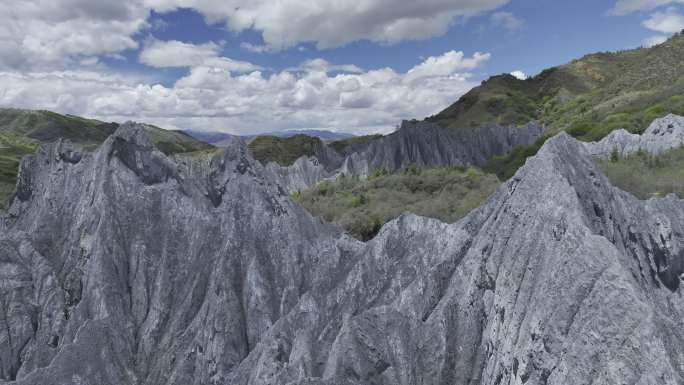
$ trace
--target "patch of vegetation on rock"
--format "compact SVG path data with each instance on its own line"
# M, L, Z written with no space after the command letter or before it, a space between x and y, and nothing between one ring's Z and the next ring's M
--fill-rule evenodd
M354 152L358 152L364 149L373 141L379 139L384 136L380 134L374 134L372 135L359 136L346 139L334 141L329 143L330 147L337 152L342 155L349 155Z
M501 182L493 175L484 173L478 169L457 167L420 169L415 167L411 167L403 171L392 173L379 169L366 180L353 177L342 177L335 181L324 181L311 189L293 194L296 199L315 216L319 216L330 222L338 223L353 236L365 241L374 237L382 225L405 212L409 212L450 222L456 221L478 206L497 189Z
M611 155L610 159L597 161L598 165L609 179L613 185L631 193L641 199L664 196L670 193L674 193L684 200L684 146L655 156L642 151L626 157L620 157L615 154Z
M316 154L318 150L324 146L323 142L318 138L302 134L298 134L287 138L283 138L274 136L258 136L249 143L249 148L254 158L265 165L270 162L275 162L283 166L289 166L302 156L312 156Z

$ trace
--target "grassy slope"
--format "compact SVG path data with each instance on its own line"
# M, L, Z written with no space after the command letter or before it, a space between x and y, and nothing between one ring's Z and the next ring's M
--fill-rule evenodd
M579 137L588 140L600 139L616 128L625 128L633 132L642 132L653 119L669 112L684 113L684 35L676 35L665 43L651 48L643 48L612 53L591 54L567 64L546 70L535 77L525 80L519 80L509 75L494 76L466 94L454 104L428 120L438 122L446 127L463 128L491 123L508 124L524 124L534 119L547 124L554 131L567 130Z
M339 140L334 141L328 144L330 147L340 154L347 155L355 149L362 148L368 143L372 141L383 137L383 135L377 134L370 135L360 136Z
M546 70L535 77L525 80L519 80L509 75L494 76L466 94L454 104L438 114L426 119L450 128L464 128L493 123L522 125L534 120L549 126L547 138L564 129L580 140L594 141L602 138L615 129L624 128L631 132L640 133L655 119L670 113L684 115L684 35L678 34L663 44L650 48L643 48L612 53L591 54L567 64ZM524 148L520 148L507 156L494 159L484 168L504 178L509 177L524 161L525 157L535 154L541 143Z
M40 144L51 142L60 138L64 138L90 149L94 148L101 143L118 128L118 124L105 122L68 115L62 115L47 111L33 111L13 109L0 109L0 210L4 207L7 199L14 190L19 162L23 156L33 153ZM147 126L150 137L160 150L168 154L173 153L189 152L209 149L213 147L178 131L169 131L153 126Z
M655 196L663 196L669 193L676 193L680 198L684 198L684 148L677 148L655 157L645 153L639 153L625 158L599 161L599 166L614 185L642 199L646 199Z
M356 178L341 178L334 182L325 181L312 189L295 195L298 201L314 215L321 216L328 221L340 224L354 236L363 240L371 239L383 224L405 212L410 212L451 222L461 218L471 210L479 205L501 184L495 176L485 174L475 169L451 168L441 168L425 169L410 168L404 172L391 174L378 172L367 180L360 180Z
M315 154L316 148L324 146L321 139L301 134L286 138L282 138L274 136L258 136L249 143L249 147L255 159L259 160L264 165L269 162L274 161L284 166L292 165L297 159L304 155L311 156Z

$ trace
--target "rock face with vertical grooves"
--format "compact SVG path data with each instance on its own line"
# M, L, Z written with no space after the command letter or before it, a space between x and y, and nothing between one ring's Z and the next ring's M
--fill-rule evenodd
M684 269L684 202L671 196L643 201L613 187L597 168L583 145L563 133L553 138L484 204L454 225L407 214L385 225L377 237L365 244L347 237L340 229L311 217L284 193L238 140L216 156L168 158L155 149L136 125L126 124L93 154L80 154L65 143L52 144L23 162L16 196L0 227L0 379L12 384L486 384L684 384L684 302L680 280Z
M543 135L544 128L534 123L524 127L485 126L466 130L445 129L434 123L426 122L412 122L404 121L397 132L374 141L364 151L348 156L339 171L351 175L367 176L374 170L383 168L389 171L399 170L414 165L421 167L452 166L481 166L494 156L503 155L511 151L514 147L532 144Z
M428 167L455 166L482 166L492 157L507 154L516 146L530 145L542 136L545 127L532 123L524 127L506 126L487 126L465 130L445 129L434 123L404 121L397 131L389 135L356 146L358 151L350 153L342 159L329 154L330 151L316 151L322 155L311 157L302 157L293 165L284 167L272 162L266 166L267 170L287 191L295 191L309 188L323 179L344 175L366 177L376 170L397 171L411 166Z

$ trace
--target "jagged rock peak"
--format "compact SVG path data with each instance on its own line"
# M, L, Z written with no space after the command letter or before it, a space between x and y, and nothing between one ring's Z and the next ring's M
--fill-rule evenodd
M134 145L145 148L150 148L154 147L150 139L144 124L138 123L132 121L128 121L118 127L114 134L110 136L110 140L115 140L119 138Z
M582 145L564 133L553 138L483 205L454 225L407 214L385 225L376 238L364 244L343 235L340 229L311 217L270 181L258 164L247 170L238 165L253 162L244 148L196 161L178 156L166 159L180 170L181 182L149 184L102 151L75 163L33 164L40 177L24 211L0 233L0 312L0 379L12 385L56 384L147 385L214 384L231 385L498 384L557 385L575 383L674 385L684 383L684 303L680 278L684 269L684 202L673 197L641 201L609 184ZM219 205L210 205L204 194L211 185L220 195ZM142 156L139 169L154 168L157 160Z

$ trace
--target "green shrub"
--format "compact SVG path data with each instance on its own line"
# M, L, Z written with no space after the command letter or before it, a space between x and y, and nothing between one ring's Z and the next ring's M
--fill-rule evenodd
M610 160L610 161L614 163L619 161L619 152L617 148L618 147L614 147L611 153Z
M641 199L645 199L655 196L661 196L671 193L677 194L680 198L684 198L684 148L678 148L666 152L658 156L654 156L642 151L637 152L636 154L614 160L612 155L610 160L599 161L598 164L605 174L615 186L630 192Z
M376 179L381 177L389 175L389 172L385 167L374 170L368 178L372 180L372 179Z
M356 208L366 204L368 200L365 194L361 193L360 194L356 194L352 196L351 203L351 207Z
M332 222L338 223L359 239L367 240L373 237L384 223L395 218L404 212L410 212L451 222L460 218L476 207L493 192L500 183L495 176L486 174L474 168L453 167L445 168L424 168L410 167L405 170L392 173L382 169L372 173L373 177L366 180L348 177L340 177L336 182L325 181L310 190L302 191L297 200L313 214Z

